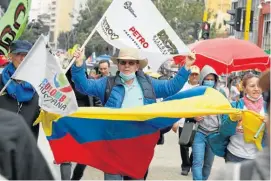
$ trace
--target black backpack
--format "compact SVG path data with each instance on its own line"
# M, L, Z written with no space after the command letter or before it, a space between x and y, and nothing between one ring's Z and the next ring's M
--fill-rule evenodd
M107 78L107 82L105 92L104 101L104 105L105 105L110 96L112 89L115 83L116 76L110 76Z

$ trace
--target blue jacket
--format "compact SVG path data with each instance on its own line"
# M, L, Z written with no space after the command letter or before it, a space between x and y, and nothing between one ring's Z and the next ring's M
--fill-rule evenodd
M214 154L221 157L224 157L226 152L227 146L230 140L229 140L231 136L232 136L236 133L236 129L238 122L231 121L228 115L222 115L221 124L218 133L214 133L208 136L207 138L210 145ZM237 102L233 102L231 103L233 108L242 109L240 110L244 109L244 101L245 100L241 99ZM267 113L266 104L267 103L264 103L264 107L265 113ZM264 145L265 139L265 138L264 137L262 141Z
M97 80L87 79L85 72L83 67L76 67L75 64L72 68L72 78L75 84L76 89L82 93L90 96L94 96L99 97L105 107L121 108L125 93L125 89L120 80L120 78L117 74L115 81L115 83L113 87L109 98L107 102L104 100L107 82L108 77L103 77ZM183 66L174 78L170 80L160 80L154 79L146 75L144 75L142 71L138 71L136 75L139 83L142 89L144 97L144 105L151 104L156 102L156 98L165 98L175 94L182 88L190 75L190 71L187 71Z

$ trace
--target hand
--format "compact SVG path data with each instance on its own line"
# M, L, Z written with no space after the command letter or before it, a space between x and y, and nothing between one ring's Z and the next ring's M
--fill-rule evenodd
M179 127L179 123L177 122L173 125L172 130L173 132L177 133L177 131Z
M205 117L195 117L194 119L198 122L202 121L204 118Z
M74 56L76 60L75 59L75 63L77 67L81 67L83 65L83 61L85 50L84 48L82 51L79 49L77 49L74 54L73 56Z
M185 67L188 71L190 68L194 63L196 59L195 53L193 52L191 52L186 58L185 63Z
M229 116L231 121L239 121L243 118L242 117L241 111L239 112L234 114L230 114Z

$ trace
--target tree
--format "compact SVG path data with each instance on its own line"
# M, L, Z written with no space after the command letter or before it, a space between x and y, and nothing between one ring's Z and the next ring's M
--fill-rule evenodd
M216 38L217 32L216 26L216 22L215 22L211 24L210 33L210 39Z
M34 20L29 23L28 23L27 27L19 39L24 40L26 40L32 43L36 43L35 42L41 34L47 35L47 34L49 31L49 26L45 25L42 20L38 19L39 20Z
M192 43L199 38L198 36L201 26L204 9L204 1L194 0L153 0L154 3L160 12L168 22L175 31L178 36L187 44Z
M58 44L58 49L68 49L67 44L67 40L68 42L67 35L68 37L67 33L63 32L60 32L57 41L58 39L58 43L57 46Z
M82 45L96 25L109 6L112 1L110 0L88 0L87 2L87 6L92 8L87 8L80 10L78 19L78 23L74 25L74 29L67 34L71 35L71 38L66 39L67 42L68 40L68 45L66 49L71 48L74 44L78 44ZM98 55L100 54L109 53L109 52L112 48L113 47L109 45L98 35L100 34L96 33L94 35L86 47L86 56L90 56L94 50Z
M175 31L180 38L187 44L192 43L199 38L198 34L201 28L201 25L204 8L204 0L153 0L153 2L156 6L160 12ZM69 44L68 48L71 48L73 45L78 43L82 45L88 36L109 6L112 0L88 0L87 4L89 8L87 8L80 10L78 19L78 23L74 25L73 31L77 33L76 38L69 39ZM96 32L86 47L86 56L92 55L90 54L95 51L97 55L112 52L112 46L108 44L100 37Z

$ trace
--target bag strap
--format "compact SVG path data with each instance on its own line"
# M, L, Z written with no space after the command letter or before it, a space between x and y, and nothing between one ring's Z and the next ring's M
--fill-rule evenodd
M109 76L107 79L106 89L105 94L104 101L104 105L105 105L109 98L112 90L115 83L115 80L116 76Z

